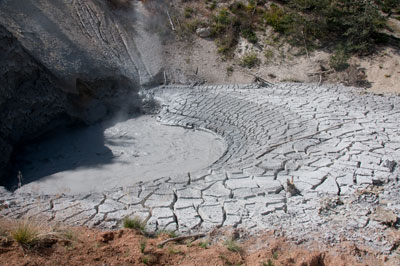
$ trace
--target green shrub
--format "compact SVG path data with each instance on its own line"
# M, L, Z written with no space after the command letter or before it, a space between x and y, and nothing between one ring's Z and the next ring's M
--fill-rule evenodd
M237 36L232 32L227 32L226 34L218 38L216 41L217 48L219 53L225 56L229 56L236 45L237 43Z
M400 11L400 1L396 0L285 0L275 1L270 6L265 5L266 1L245 1L241 0L231 1L223 1L230 3L228 7L218 8L217 1L206 0L207 6L215 11L210 16L207 23L216 42L219 53L225 56L231 55L237 44L240 35L252 43L257 43L258 39L256 34L258 30L264 31L266 26L270 26L276 32L283 36L286 42L292 45L302 47L310 51L316 48L325 47L331 49L337 46L342 46L348 55L359 54L366 54L374 52L377 44L384 43L389 40L382 31L386 26L386 19L394 13L393 17L397 18ZM188 25L184 25L182 31L186 34L192 34L197 26L191 21ZM195 13L193 8L187 7L184 12L185 18L194 17ZM345 58L339 54L332 58L332 66L338 63Z
M242 36L246 39L251 43L257 43L258 41L258 39L255 33L252 29L246 28L241 31Z
M218 1L215 0L211 1L211 4L210 1L206 1L207 4L209 4L208 9L213 10L217 7L217 2Z
M264 18L265 16L265 21L268 25L272 26L274 30L280 33L288 33L292 27L292 20L290 14L280 7L275 4L271 4L270 9L265 13Z
M234 68L232 66L228 66L226 70L227 71L227 75L230 76L231 76L234 71Z
M372 51L375 44L380 41L380 30L384 28L386 23L376 3L372 0L291 0L283 2L292 8L291 11L271 3L270 9L264 14L265 18L266 24L272 26L275 31L290 36L293 43L299 45L305 40L311 43L318 39L326 45L333 44L340 44L344 46L349 53L368 53Z
M184 17L187 18L191 18L194 12L194 11L193 9L189 7L185 7L184 12Z
M253 53L248 53L243 56L240 62L240 65L243 67L252 68L258 66L261 62L259 58L258 58L256 53L252 52Z
M335 52L331 57L329 63L330 67L338 71L342 71L348 68L349 66L348 62L349 56L349 55L345 50L343 47L338 47Z

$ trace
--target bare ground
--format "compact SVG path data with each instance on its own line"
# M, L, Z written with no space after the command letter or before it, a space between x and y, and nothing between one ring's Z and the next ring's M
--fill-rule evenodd
M373 251L345 242L337 246L328 248L316 243L300 244L293 243L282 237L276 236L276 232L267 232L261 235L246 238L245 233L226 228L215 230L207 237L195 240L189 239L182 242L171 242L162 247L158 246L162 241L169 238L168 233L162 233L155 237L150 237L137 230L127 229L122 229L114 231L102 231L95 229L67 227L63 227L64 237L43 238L32 247L23 247L15 242L9 234L16 222L3 221L0 239L0 265L7 265L277 265L325 266L334 265L398 265L399 258L381 255L377 256ZM230 242L225 240L237 236L240 239Z
M317 51L311 52L307 55L294 55L284 50L273 55L273 58L266 59L264 54L256 49L246 48L251 46L247 41L242 39L237 50L237 57L233 59L223 60L217 52L216 46L213 40L195 37L191 42L178 42L169 44L167 56L170 63L170 71L173 76L168 82L184 83L189 81L182 76L200 79L212 84L247 83L254 81L253 73L271 82L301 82L342 83L349 86L365 87L370 91L378 93L400 93L400 52L392 48L382 48L375 54L368 57L354 57L349 60L350 66L347 70L339 72L326 70L328 68L330 53L323 51ZM262 62L260 66L250 69L242 67L238 64L244 51L256 51ZM227 69L233 67L233 72L229 73Z
M325 50L314 50L307 46L297 47L289 45L287 40L275 33L272 29L267 27L264 32L257 32L258 42L253 44L240 37L236 50L230 58L223 58L217 51L217 47L214 40L210 38L201 38L194 34L183 37L178 37L180 33L176 28L176 40L168 40L165 44L165 57L169 67L166 72L169 83L189 83L195 80L202 81L212 84L248 83L254 81L254 74L272 82L340 83L345 85L365 88L372 92L379 93L400 93L400 52L398 48L387 46L378 47L376 52L367 56L353 56L348 62L350 67L343 71L336 71L329 66L329 62L332 52ZM251 69L240 66L241 59L248 53L255 53L262 63ZM204 7L204 3L196 2L190 2L189 6L196 10L196 18L205 21L211 12ZM389 19L388 24L392 31L387 33L399 39L400 33L400 21L393 19ZM172 1L172 8L180 9L182 14L185 4L178 1Z

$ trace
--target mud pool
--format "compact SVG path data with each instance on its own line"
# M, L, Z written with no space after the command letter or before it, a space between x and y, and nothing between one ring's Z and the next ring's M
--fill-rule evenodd
M18 157L16 167L23 174L22 187L17 191L24 192L34 192L42 194L78 194L92 192L98 192L117 187L132 185L141 181L148 181L167 176L173 176L208 167L222 155L225 149L225 144L217 135L203 131L194 130L162 125L152 117L147 115L121 122L113 123L109 121L82 129L72 130L26 147Z

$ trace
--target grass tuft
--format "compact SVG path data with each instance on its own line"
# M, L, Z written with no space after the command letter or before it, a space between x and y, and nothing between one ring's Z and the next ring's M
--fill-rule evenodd
M242 249L236 241L232 239L227 239L229 240L226 240L224 244L229 251L234 252L241 252L242 250Z
M127 217L125 217L123 221L123 226L124 228L133 229L139 230L143 232L145 231L145 222L143 221L138 217L131 218Z
M146 239L142 239L140 242L140 250L142 254L143 252L144 254L145 250L147 244L147 240Z
M199 245L200 247L206 249L208 246L208 242L204 241L205 242L200 242Z
M38 243L41 239L42 234L40 229L37 225L30 221L26 220L20 222L10 231L10 235L15 242L24 247L31 247Z

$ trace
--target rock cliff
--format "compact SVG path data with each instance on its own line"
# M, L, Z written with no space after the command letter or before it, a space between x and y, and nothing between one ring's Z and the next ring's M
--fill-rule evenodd
M123 9L112 8L105 0L86 1L82 0L18 0L14 1L2 0L0 4L0 179L0 186L4 182L6 169L14 148L61 125L67 125L78 122L91 123L98 121L108 114L123 109L127 111L139 111L142 103L139 93L141 88L158 83L162 72L160 29L148 22L153 15L140 1L133 2L130 6Z

